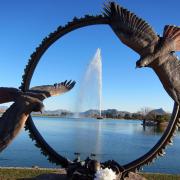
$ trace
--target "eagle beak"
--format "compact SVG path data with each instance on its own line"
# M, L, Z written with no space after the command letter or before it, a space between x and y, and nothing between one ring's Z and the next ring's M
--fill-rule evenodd
M147 65L147 61L143 60L145 59L141 59L137 61L136 64L136 68L140 68L148 66Z
M43 113L44 109L44 104L42 102L41 107L39 111L41 114Z
M138 60L136 63L136 65L135 69L140 68L141 67L140 63L141 65L141 60Z

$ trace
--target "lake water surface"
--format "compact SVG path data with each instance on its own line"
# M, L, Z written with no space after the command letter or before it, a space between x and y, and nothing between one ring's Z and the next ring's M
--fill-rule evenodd
M146 152L158 141L162 134L163 133L153 129L153 127L143 128L140 121L132 120L121 120L105 119L101 120L91 119L52 118L38 117L33 117L35 124L48 143L58 152L62 155L72 160L75 159L74 152L81 152L81 158L84 159L92 153L97 154L96 159L103 161L113 159L117 161L122 165L136 159ZM30 167L34 165L41 167L58 167L48 162L44 156L40 152L38 148L34 146L34 144L29 137L27 132L23 131L21 133L5 151L0 154L0 166L11 166ZM174 140L174 145L167 148L166 152L166 156L157 159L154 164L144 167L144 171L153 172L158 172L180 174L180 133L178 133Z

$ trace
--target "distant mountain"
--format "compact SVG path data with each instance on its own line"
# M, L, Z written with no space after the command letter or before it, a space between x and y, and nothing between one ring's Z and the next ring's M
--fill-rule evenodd
M138 113L131 113L127 111L119 111L116 109L108 109L106 110L102 110L101 114L102 114L103 117L111 118L115 118L122 119L120 118L131 119L131 118L136 119L136 118L138 119L140 118L140 114ZM62 109L59 109L55 110L45 110L43 113L43 115L55 116L66 117L71 117L76 113L66 110ZM81 112L78 114L82 117L97 117L99 114L99 110L95 109L91 109L83 112ZM149 112L151 115L151 113L157 115L164 115L168 113L164 111L163 108L158 108L160 109L155 109ZM4 113L8 107L6 106L0 106L0 113ZM34 112L31 114L37 115L41 115L40 112Z
M125 111L119 111L116 109L106 109L108 110L103 110L101 111L101 115L104 117L114 118L118 118L126 116L131 117L132 115L132 113ZM88 110L84 112L79 113L81 117L97 117L99 114L99 110L93 109L89 109L91 110Z
M99 112L100 111L91 109L84 112L79 113L82 115L88 116L95 115L99 114Z
M61 109L56 109L58 110L44 110L42 114L44 115L51 116L61 116L59 117L72 116L73 114L73 113L69 111ZM32 115L41 115L41 113L39 112L33 112Z
M0 106L0 113L4 113L7 109L9 107L5 106Z
M166 112L161 108L157 109L155 109L149 112L156 115L164 115L168 113Z
M62 109L59 109L55 110L46 110L42 113L45 114L54 114L61 115L63 113L72 113L70 111Z
M102 110L101 115L104 117L111 118L115 118L122 119L120 118L129 119L137 119L141 118L141 114L137 113L131 113L127 111L119 111L116 109L108 109L106 110ZM84 112L79 113L81 117L97 117L99 115L99 111L95 109L91 109L89 110L88 110ZM149 112L150 113L152 113L156 115L163 115L168 113L166 112L161 108L158 109L155 109Z
M9 106L0 106L0 109L6 110L8 107Z

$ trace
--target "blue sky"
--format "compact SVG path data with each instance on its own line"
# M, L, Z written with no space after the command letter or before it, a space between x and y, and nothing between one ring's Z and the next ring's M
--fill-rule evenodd
M45 101L46 109L63 109L74 110L77 105L77 95L83 74L90 60L92 59L97 48L101 48L103 65L103 109L111 108L115 108L119 110L126 110L134 113L144 106L154 108L158 108L163 107L165 110L172 111L173 102L167 94L152 69L147 68L141 69L135 69L135 62L139 59L139 55L121 43L113 33L110 27L106 25L98 25L83 28L75 31L65 36L54 44L43 56L37 68L32 80L31 86L48 84L52 84L63 81L66 79L73 79L77 81L76 87L70 92L58 97L51 98ZM59 25L63 25L72 20L74 16L80 17L86 14L100 14L102 10L104 1L86 0L87 1L77 0L68 0L64 1L56 0L33 0L29 1L19 0L1 0L0 3L0 58L0 86L13 87L19 87L21 82L23 71L29 57L44 37L55 30ZM117 2L147 21L151 25L158 34L162 34L164 26L167 24L180 25L180 16L179 12L180 0L153 0L149 1L133 0L120 0L115 2Z

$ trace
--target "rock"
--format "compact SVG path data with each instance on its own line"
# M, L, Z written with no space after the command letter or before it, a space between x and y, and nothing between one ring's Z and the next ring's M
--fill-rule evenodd
M35 165L33 166L31 167L37 169L40 167Z

